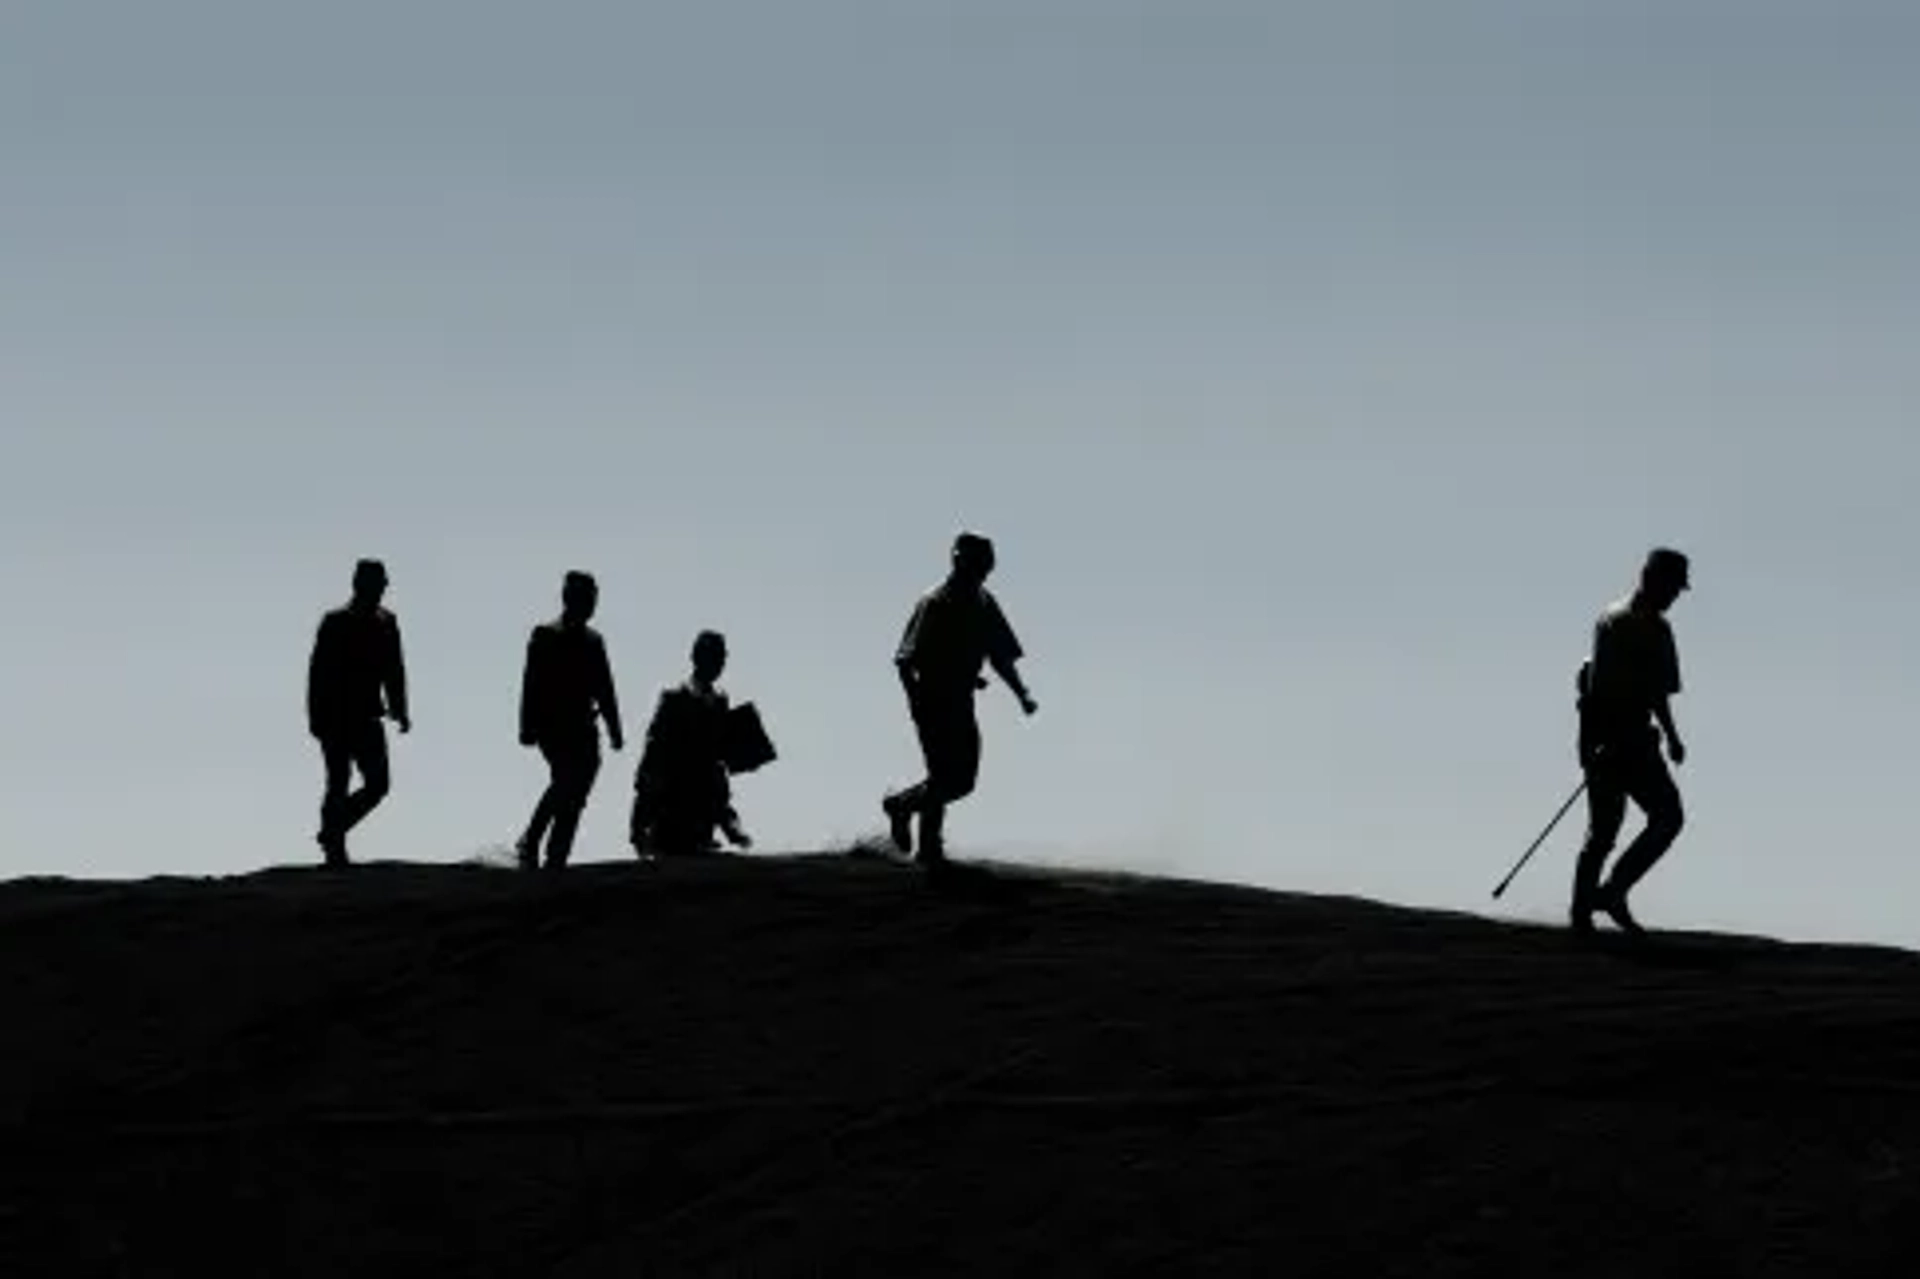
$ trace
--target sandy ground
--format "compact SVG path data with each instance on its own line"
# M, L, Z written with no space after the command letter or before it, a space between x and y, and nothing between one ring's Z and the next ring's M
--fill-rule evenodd
M841 856L586 866L549 885L493 868L384 866L116 885L41 880L0 885L0 1275L333 1276L391 1270L430 1276L827 1275L1898 1276L1920 1261L1920 958L1899 952L1670 935L1641 944L1337 900L1115 877L997 874L938 885L895 866Z

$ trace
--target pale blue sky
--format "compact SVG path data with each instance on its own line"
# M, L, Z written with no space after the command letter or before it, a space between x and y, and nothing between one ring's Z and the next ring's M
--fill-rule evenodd
M786 758L740 785L741 808L765 846L808 848L878 830L877 795L918 766L888 661L906 610L964 524L998 539L1001 595L1028 645L1037 719L991 692L982 790L951 819L961 850L1108 864L1474 910L1572 785L1570 682L1592 619L1660 540L1694 554L1697 590L1680 605L1690 830L1637 896L1648 923L1920 943L1913 796L1920 606L1911 587L1920 324L1920 12L1902 4L1694 2L813 2L12 0L0 12L0 673L0 875L213 874L310 860L319 766L299 709L310 632L362 553L388 559L415 685L417 732L395 744L396 794L356 837L359 856L454 861L513 836L544 777L513 737L520 646L570 566L593 568L634 735L701 625L731 634L734 695L761 703ZM1500 909L1559 919L1579 823L1570 819ZM582 831L582 859L622 858L632 752L612 758Z

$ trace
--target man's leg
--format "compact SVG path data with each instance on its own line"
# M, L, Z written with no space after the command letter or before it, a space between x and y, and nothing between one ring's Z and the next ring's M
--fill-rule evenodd
M1668 850L1684 826L1684 809L1676 783L1656 749L1636 760L1632 774L1627 778L1626 793L1647 817L1644 828L1621 854L1599 895L1598 904L1625 929L1639 931L1627 904L1628 895Z
M328 866L344 865L347 860L342 819L351 779L353 754L350 741L338 732L320 738L325 778L317 841L322 849L325 862Z
M549 768L549 779L534 807L527 826L515 846L519 865L524 869L537 869L540 863L540 848L555 818L563 775L563 757L548 741L539 742L539 749Z
M1588 770L1588 832L1576 863L1570 916L1575 931L1590 931L1592 911L1597 908L1601 873L1607 857L1614 847L1625 816L1626 793L1616 773L1604 767L1596 766Z
M929 777L920 811L920 860L931 863L945 860L944 824L947 807L971 794L977 782L982 742L970 695L966 701L943 709L930 729L928 748Z
M570 745L556 765L555 795L551 832L548 839L546 865L549 870L561 870L568 862L579 823L601 764L597 742Z
M342 835L356 826L380 804L391 790L390 766L384 726L374 720L355 733L352 743L353 761L360 773L362 783L359 789L346 799L343 806L340 827Z
M884 796L881 807L889 822L889 834L896 851L906 855L914 852L913 815L924 807L927 783L923 781Z
M888 818L891 840L896 850L904 855L914 852L913 817L924 809L931 788L932 754L926 710L920 696L909 694L910 711L928 776L921 781L885 795L882 800L883 811Z

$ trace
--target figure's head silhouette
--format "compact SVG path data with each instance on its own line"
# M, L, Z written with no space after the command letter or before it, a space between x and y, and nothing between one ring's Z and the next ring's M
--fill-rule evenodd
M996 563L995 549L991 540L983 535L970 531L962 531L955 539L952 550L952 574L959 580L976 585L983 584L994 570Z
M703 630L694 640L691 651L691 661L696 679L707 684L716 682L724 670L728 659L728 650L724 636L717 631Z
M356 562L352 580L353 603L359 608L370 609L378 606L383 598L388 585L388 574L381 560L370 558L363 558Z
M1669 547L1657 547L1649 553L1642 568L1640 593L1656 610L1663 611L1671 607L1681 594L1690 589L1690 561L1684 553Z
M589 573L573 569L565 575L562 588L563 619L575 624L583 624L592 618L597 608L599 593L596 579Z

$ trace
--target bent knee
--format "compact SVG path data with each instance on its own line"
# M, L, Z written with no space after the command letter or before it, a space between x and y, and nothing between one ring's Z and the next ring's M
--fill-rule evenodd
M1682 803L1676 798L1669 803L1664 804L1648 814L1647 826L1665 838L1673 838L1681 832L1686 823L1686 815Z

